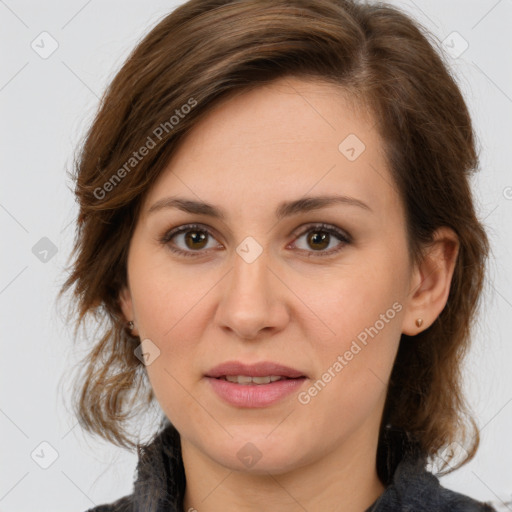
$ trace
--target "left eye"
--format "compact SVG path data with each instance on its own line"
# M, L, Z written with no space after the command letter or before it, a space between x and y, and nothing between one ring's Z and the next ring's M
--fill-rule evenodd
M306 244L310 247L316 247L312 255L317 256L315 253L321 252L318 256L330 255L334 252L338 252L339 248L338 249L326 251L327 249L333 241L333 237L340 242L337 246L342 246L351 242L350 241L349 237L340 230L332 226L320 225L316 226L310 227L304 232L296 238L294 242L295 242L306 235ZM298 249L309 251L308 247L304 248L300 248Z
M208 230L198 225L187 225L173 229L162 236L160 242L174 252L186 256L199 256L203 249L210 249L215 248L215 243L208 247L209 238L216 240ZM311 256L327 256L340 250L340 247L350 243L350 236L334 226L322 224L320 225L310 226L295 237L292 243L296 247L296 242L305 236L306 242L313 250L308 248L298 247L299 250L309 252ZM333 237L339 241L338 247L333 250L325 250L330 246L333 241ZM180 240L180 236L185 245L180 247L176 241L172 241L173 239ZM216 247L222 247L220 244Z

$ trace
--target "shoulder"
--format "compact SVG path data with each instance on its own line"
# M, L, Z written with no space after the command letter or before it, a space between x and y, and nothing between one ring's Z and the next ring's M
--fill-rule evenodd
M429 512L433 511L440 512L498 512L488 503L481 502L471 497L442 486L437 475L427 469L427 455L421 451L421 447L411 434L400 428L389 426L385 430L382 444L378 453L378 473L386 487L385 491L367 512L385 512L398 510L402 511Z
M426 469L424 457L416 454L405 454L396 467L389 485L374 505L367 512L413 511L418 512L497 512L492 506L442 486L437 476Z
M489 503L482 502L463 494L454 491L444 487L440 486L440 494L442 497L442 501L444 506L443 511L450 512L496 512L496 509L492 507Z
M86 512L133 512L135 511L132 494L119 499L116 501L109 504L105 504L96 506L85 511Z
M364 512L387 512L396 511L407 512L411 511L418 512L498 512L490 504L481 502L468 496L441 486L437 477L427 471L415 472L409 467L409 473L404 472L404 464L401 464L393 481L372 506Z
M492 506L486 503L477 500L467 495L455 491L441 485L439 478L429 471L417 460L414 470L412 464L407 468L413 473L405 484L405 486L400 485L407 479L402 475L402 482L397 482L397 487L402 488L403 496L407 496L407 502L413 503L418 507L411 510L435 510L439 512L496 512ZM403 465L407 467L407 463Z
M397 470L394 480L394 485L397 495L397 501L411 506L410 510L420 511L455 512L497 512L490 504L479 501L469 496L442 486L437 476L426 470L421 461L417 459L414 463L410 461L404 461Z

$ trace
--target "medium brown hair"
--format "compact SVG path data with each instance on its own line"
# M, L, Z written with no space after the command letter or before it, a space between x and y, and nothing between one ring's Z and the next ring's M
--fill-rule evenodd
M70 273L59 295L73 287L74 323L76 328L91 316L101 325L83 364L83 373L76 381L74 405L82 427L120 446L135 447L124 425L155 400L143 365L133 352L140 340L129 333L117 297L127 280L127 250L143 199L178 147L178 143L220 100L281 77L291 76L322 80L339 86L372 112L384 146L390 172L405 207L410 257L418 263L436 228L447 225L458 235L460 246L446 307L428 329L413 337L402 335L388 390L381 428L390 423L412 433L419 441L423 453L433 457L455 440L466 445L467 455L456 468L473 458L479 443L478 429L462 394L461 370L484 281L489 241L475 214L469 180L478 165L473 129L467 106L436 42L423 27L395 8L382 4L372 5L346 0L189 0L159 22L133 51L107 89L76 160L73 178L79 209ZM134 151L151 146L143 158L134 160Z

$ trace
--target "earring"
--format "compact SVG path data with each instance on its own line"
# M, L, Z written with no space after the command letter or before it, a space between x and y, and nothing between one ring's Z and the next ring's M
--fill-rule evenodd
M128 324L127 323L129 329L132 330L134 327L134 323L133 321L129 321Z
M423 319L419 318L417 318L415 322L417 327L421 327L421 326L423 323Z

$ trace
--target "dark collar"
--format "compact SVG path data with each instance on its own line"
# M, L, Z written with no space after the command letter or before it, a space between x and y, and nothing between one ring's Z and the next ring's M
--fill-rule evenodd
M137 475L133 491L134 511L155 512L183 512L183 501L186 481L181 453L181 446L179 433L166 417L164 421L164 428L150 445L138 447L138 454Z
M364 512L496 512L493 508L469 497L444 488L440 484L438 478L425 469L426 457L422 456L418 446L405 431L387 426L383 432L377 456L377 468L379 477L386 487L384 493ZM164 428L148 446L138 446L138 458L137 473L133 494L129 497L131 508L126 510L150 512L183 512L183 501L186 482L181 452L180 436L172 424L166 419L163 424Z

